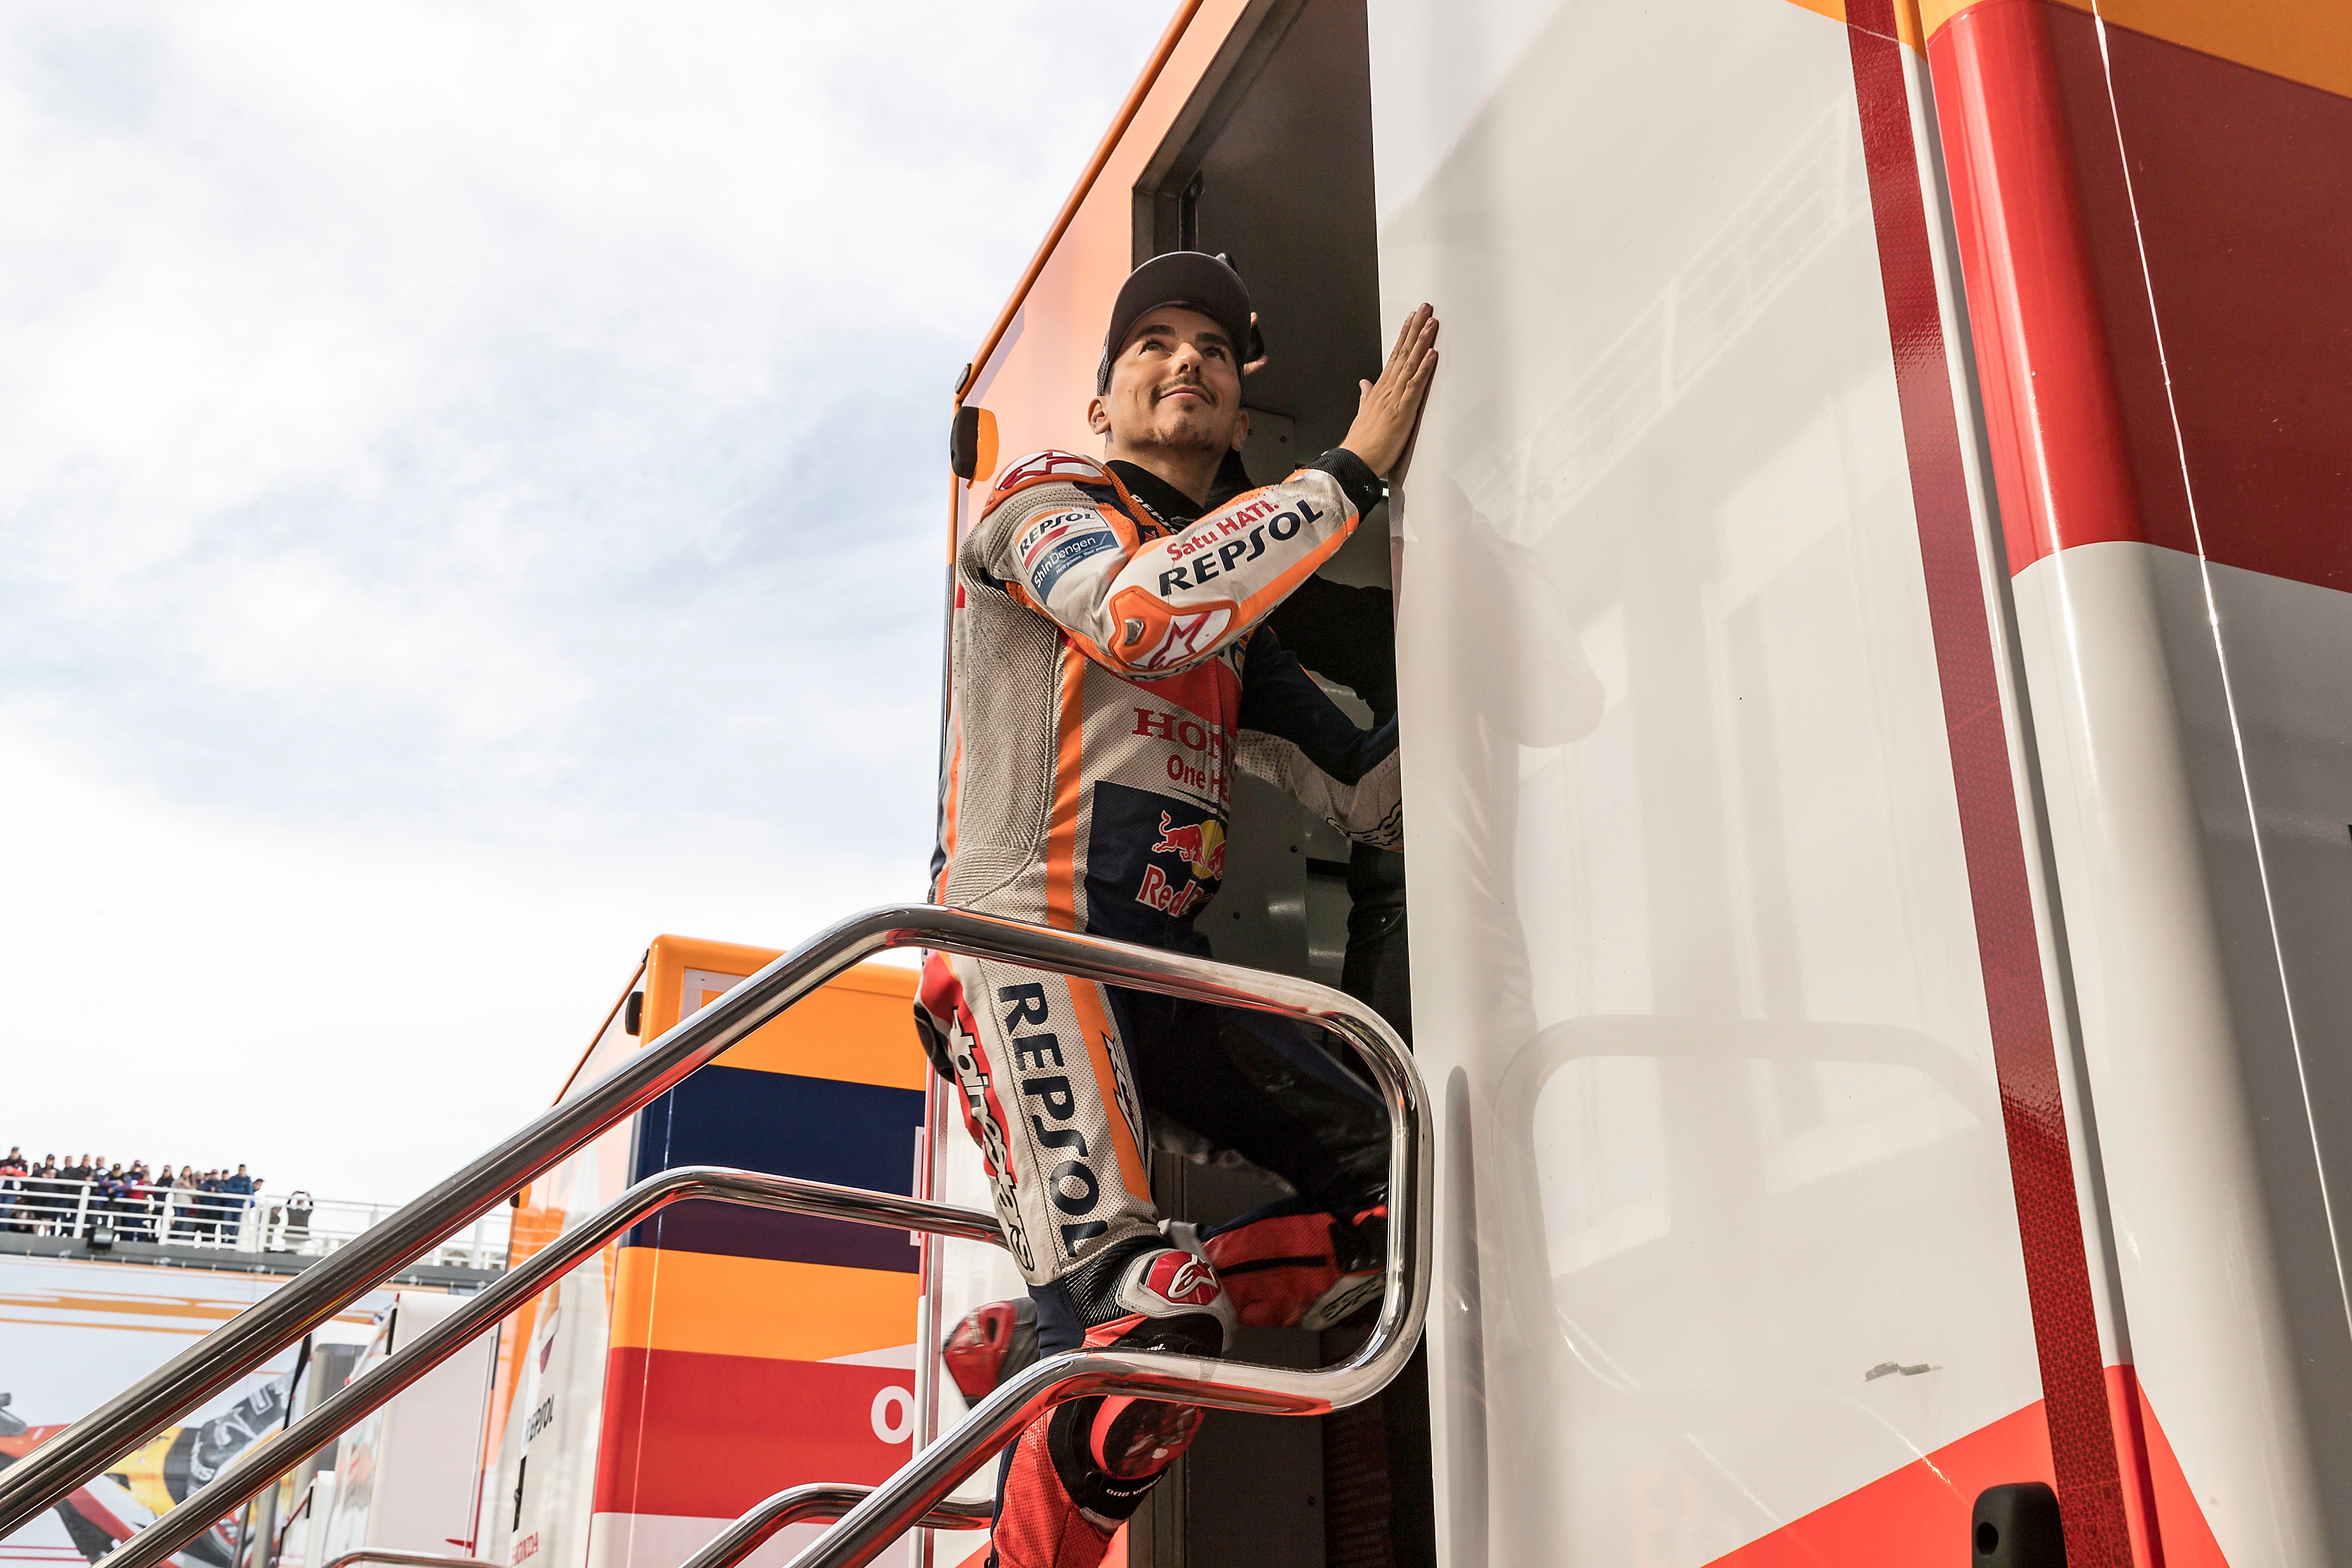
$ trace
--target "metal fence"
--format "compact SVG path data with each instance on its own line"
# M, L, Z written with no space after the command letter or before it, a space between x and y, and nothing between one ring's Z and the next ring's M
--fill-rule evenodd
M400 1207L397 1204L315 1198L305 1192L247 1194L26 1176L0 1179L0 1235L81 1240L101 1246L125 1242L310 1258L325 1257ZM503 1268L507 1258L509 1210L500 1207L444 1242L419 1262L493 1269Z

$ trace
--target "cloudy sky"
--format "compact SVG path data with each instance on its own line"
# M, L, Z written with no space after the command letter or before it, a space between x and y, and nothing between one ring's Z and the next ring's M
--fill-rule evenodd
M1168 17L1165 0L813 5L132 5L16 0L0 21L0 944L13 984L0 1026L0 1146L205 1164L249 1161L272 1185L366 1199L407 1197L544 1103L650 936L666 931L785 947L842 912L921 894L935 739L945 420L949 392Z

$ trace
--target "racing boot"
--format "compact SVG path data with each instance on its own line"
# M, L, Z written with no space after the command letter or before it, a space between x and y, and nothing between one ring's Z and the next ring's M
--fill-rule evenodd
M958 1322L942 1349L941 1356L953 1382L967 1400L975 1404L1038 1359L1038 1314L1034 1300L1024 1298L1015 1300L992 1302L976 1309Z
M1368 1201L1336 1213L1312 1209L1297 1200L1263 1208L1199 1235L1198 1249L1213 1264L1244 1326L1324 1329L1337 1326L1377 1305L1384 1289L1388 1215L1385 1204Z
M1038 1313L1034 1299L993 1301L974 1309L960 1320L946 1340L940 1354L951 1378L967 1401L974 1404L1039 1360ZM1200 1226L1185 1222L1162 1221L1160 1228L1171 1244L1205 1260L1208 1256L1199 1237Z
M1024 1428L1005 1464L992 1540L995 1568L1097 1568L1120 1524L1132 1515L1157 1479L1192 1440L1203 1416L1200 1408L1125 1396L1098 1396L1059 1405ZM1088 1349L1148 1349L1197 1356L1221 1355L1235 1325L1234 1310L1212 1267L1190 1253L1148 1239L1102 1254L1063 1282L1086 1326L1082 1344Z

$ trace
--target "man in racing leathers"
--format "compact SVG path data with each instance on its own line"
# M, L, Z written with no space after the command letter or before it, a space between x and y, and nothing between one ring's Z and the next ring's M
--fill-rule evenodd
M1433 313L1414 310L1339 447L1276 483L1203 509L1223 457L1246 437L1238 359L1252 321L1242 281L1218 259L1185 251L1146 262L1119 291L1088 416L1106 459L1047 451L1006 465L958 554L950 639L950 713L933 895L940 902L1185 952L1208 950L1192 925L1222 878L1232 766L1243 766L1286 790L1357 840L1395 848L1402 841L1395 724L1359 731L1260 623L1347 538L1404 447L1435 364ZM1003 964L931 954L916 1008L933 1061L958 1084L1013 1255L1031 1286L1038 1351L1118 1345L1215 1356L1237 1322L1331 1324L1380 1293L1386 1115L1369 1088L1304 1032L1273 1020ZM1090 1568L1199 1425L1196 1408L1115 1397L1066 1403L1031 1425L1005 1458L992 1540L998 1568ZM1160 1231L1144 1155L1153 1144L1241 1156L1286 1182L1297 1197L1177 1247Z

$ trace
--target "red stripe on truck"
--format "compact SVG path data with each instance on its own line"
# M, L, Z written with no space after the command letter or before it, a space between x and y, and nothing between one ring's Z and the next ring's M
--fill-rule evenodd
M2051 1445L2042 1401L1972 1432L1710 1563L1709 1568L1874 1568L1891 1563L1958 1564L1964 1557L1975 1497L1989 1486L2023 1480L2051 1480ZM2111 1398L2117 1411L2131 1410L2149 1437L2154 1467L2154 1491L2170 1528L2162 1557L2165 1568L2229 1568L2177 1458L2128 1367L2114 1367L2105 1374Z
M593 1504L595 1512L733 1518L782 1488L815 1480L877 1485L911 1457L911 1442L885 1443L877 1426L911 1432L913 1373L907 1369L617 1347L609 1352L606 1401ZM746 1300L742 1310L790 1310L788 1306Z
M2129 1568L2132 1560L2022 838L1969 502L1906 81L1891 0L1850 0L1848 37L1938 674L2058 1493L2074 1568Z
M2033 0L1979 0L1937 29L1928 43L2011 573L2066 547L2134 540L2315 585L2352 592L2352 531L2340 523L2352 503L2352 380L2342 370L2352 351L2352 207L2337 193L2352 154L2352 100L2108 23L2103 48L2096 20L2074 6Z

